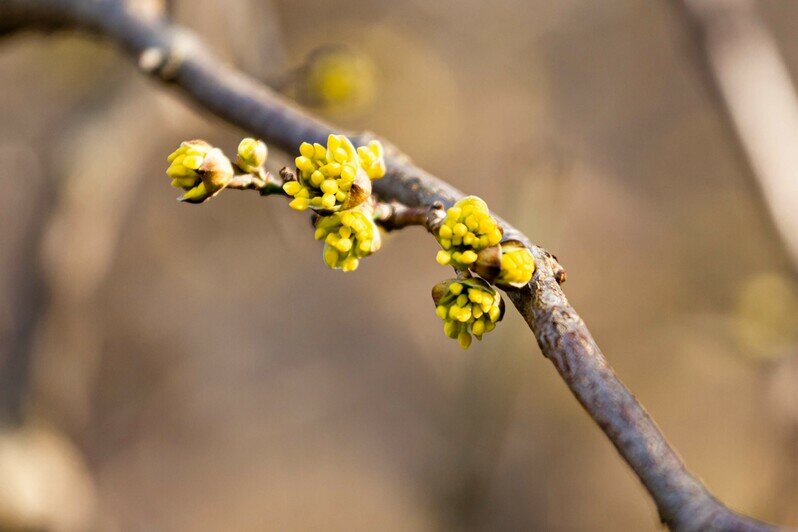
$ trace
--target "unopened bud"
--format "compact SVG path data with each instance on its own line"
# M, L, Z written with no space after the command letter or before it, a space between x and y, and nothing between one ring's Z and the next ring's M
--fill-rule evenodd
M476 262L472 268L474 272L491 283L502 288L514 287L519 288L529 283L535 270L535 262L530 250L521 242L509 239L498 246L493 246L480 251Z
M371 180L380 179L386 174L386 165L384 157L384 152L382 144L377 140L371 140L367 146L361 146L356 150L360 158L360 164Z
M530 250L523 243L516 241L508 241L501 244L501 271L495 283L499 286L504 286L506 285L518 288L522 287L531 281L533 275L536 267L535 261Z
M185 191L184 195L179 200L191 203L201 203L214 196L228 185L234 176L234 172L230 161L221 151L202 140L183 141L179 148L168 157L170 165L166 172L168 176L172 178L172 185Z
M248 173L256 173L266 162L268 155L268 150L267 146L263 141L252 138L245 138L239 143L237 154L237 165L244 171Z

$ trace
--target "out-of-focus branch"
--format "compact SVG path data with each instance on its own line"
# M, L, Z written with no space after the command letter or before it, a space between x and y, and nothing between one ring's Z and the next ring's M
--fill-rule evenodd
M774 224L790 258L793 272L798 275L798 97L788 69L775 40L750 0L727 0L723 2L701 2L694 0L669 0L688 36L685 49L714 105L727 124L727 130L743 156L750 176L759 187ZM784 444L787 458L781 469L783 478L777 488L787 501L794 501L789 494L795 494L798 487L795 476L798 466L798 418L792 409L784 409L787 426ZM768 368L772 378L781 373L790 376L791 360L785 360ZM789 508L783 514L790 516Z
M605 433L640 479L656 503L661 519L674 530L771 530L771 526L734 513L712 496L701 482L689 472L642 406L615 375L582 320L568 302L557 281L563 279L563 270L554 257L543 249L533 245L516 229L500 220L506 235L527 244L536 258L537 268L532 282L522 289L509 292L509 296L534 333L542 352L555 366L572 392ZM101 35L123 48L145 72L163 81L174 84L201 107L285 150L293 151L303 141L323 141L333 130L330 126L304 113L266 87L221 62L192 35L162 19L148 18L132 11L120 0L0 0L0 24L8 30L11 26L79 29ZM394 148L389 148L387 177L374 183L374 191L382 202L396 201L411 207L431 206L439 202L446 207L464 196L461 192L412 164L409 159ZM374 135L362 134L352 138L363 145Z
M38 318L47 306L48 296L41 281L43 274L40 262L40 243L47 227L48 213L55 203L55 195L48 186L36 187L36 201L30 205L32 217L25 226L21 245L13 255L15 259L12 276L13 284L10 288L11 294L11 326L7 335L0 331L0 431L17 428L22 424L24 418L25 400L30 390L30 374L31 355ZM6 171L13 172L21 169L7 162Z
M792 261L793 269L798 272L798 97L786 65L773 38L750 0L668 0L690 34L686 49L714 103L729 124L734 139L749 165L749 171L761 190L774 223Z

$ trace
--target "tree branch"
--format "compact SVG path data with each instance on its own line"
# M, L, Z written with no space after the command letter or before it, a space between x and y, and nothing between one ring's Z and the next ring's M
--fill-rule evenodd
M445 216L442 203L438 203L428 206L410 207L394 201L389 203L378 203L375 207L375 220L384 230L389 231L399 230L411 226L420 226L431 232L437 227L439 228L441 223Z
M531 244L526 236L497 217L502 225L506 237L518 240L529 246L536 260L537 268L532 282L522 289L511 291L508 295L532 330L544 355L553 363L571 391L612 442L654 499L662 521L674 530L772 530L770 526L733 512L713 497L699 480L689 472L642 406L615 375L582 320L568 302L558 283L564 278L564 271L553 256L542 248ZM144 72L175 86L201 107L286 151L293 152L302 141L321 142L333 131L339 131L300 110L268 88L218 60L196 37L163 19L151 19L134 12L121 0L0 0L0 28L9 31L25 27L78 29L100 35L121 47ZM409 207L429 207L438 202L447 207L464 196L460 191L417 167L403 154L387 144L387 177L374 182L374 191L383 202L397 201ZM352 136L357 144L364 144L375 136L366 133Z

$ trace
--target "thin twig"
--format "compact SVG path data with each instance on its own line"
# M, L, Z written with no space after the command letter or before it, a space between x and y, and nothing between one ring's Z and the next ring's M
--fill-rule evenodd
M282 181L274 177L271 173L261 170L259 174L243 173L234 175L232 179L225 188L240 190L257 190L262 196L280 194L285 194L282 188Z
M538 266L529 286L507 293L534 333L542 352L555 366L572 392L612 442L640 479L656 503L662 521L672 528L682 530L772 530L771 526L733 512L712 496L701 482L689 472L642 406L615 375L582 320L568 302L557 281L565 274L556 259L542 248L532 245L527 237L501 219L505 237L521 241L530 247ZM202 108L291 153L302 141L321 142L333 131L332 127L303 112L268 88L220 61L194 36L162 19L146 19L129 10L122 0L0 0L0 25L8 30L14 27L75 28L102 35L123 48L146 73L178 87ZM396 201L411 207L427 207L437 203L448 206L465 195L456 189L412 164L409 159L394 148L388 147L387 176L374 183L374 191L382 202ZM374 136L370 134L354 135L356 143L363 144Z
M379 203L375 206L374 213L374 219L384 230L389 231L399 230L411 226L421 226L431 232L434 228L445 215L442 204L436 204L431 206L409 207L395 201L388 203Z

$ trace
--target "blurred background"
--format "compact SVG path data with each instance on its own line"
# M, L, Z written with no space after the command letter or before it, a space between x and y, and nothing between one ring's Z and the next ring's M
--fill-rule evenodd
M231 191L200 207L178 204L165 172L167 155L184 139L203 138L232 153L243 133L188 105L174 92L144 78L110 46L78 36L23 34L0 42L0 529L89 530L657 530L657 511L635 477L567 390L517 314L509 311L501 327L465 352L441 333L428 290L451 273L434 262L436 243L416 228L386 236L382 250L350 275L326 269L306 217L286 208L281 199ZM726 504L763 519L798 526L798 271L787 256L761 194L686 47L682 21L664 1L498 0L493 2L396 0L177 0L168 6L174 19L201 34L225 58L345 128L373 130L393 141L423 167L486 200L496 211L559 257L570 275L564 288L622 379L637 395L691 468ZM789 69L798 73L798 2L767 0L757 6ZM273 149L268 165L274 171L290 159Z

